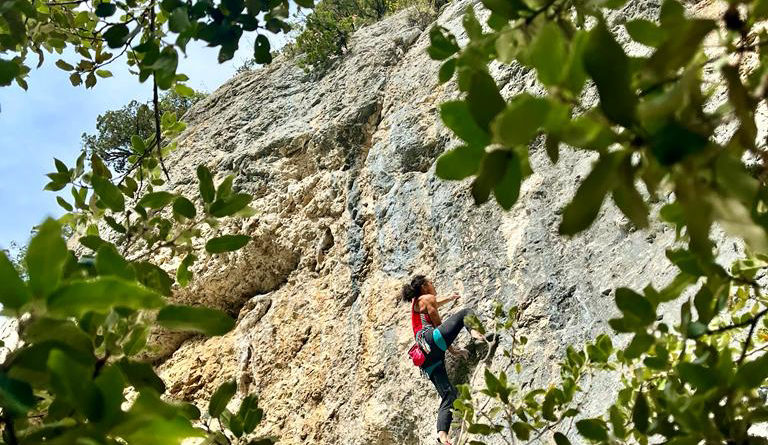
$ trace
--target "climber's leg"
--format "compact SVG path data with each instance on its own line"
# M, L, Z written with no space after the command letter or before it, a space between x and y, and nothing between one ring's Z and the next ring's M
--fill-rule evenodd
M462 328L466 328L474 338L483 338L477 331L472 330L467 326L465 325L464 318L469 315L474 315L474 311L470 308L465 308L450 316L437 328L440 332L440 334L445 343L445 349L451 345L458 335Z
M434 369L430 375L430 379L433 383L441 398L437 420L437 432L443 442L447 441L447 434L449 430L452 419L452 411L453 403L458 394L456 389L449 380L444 363L441 363L438 367Z

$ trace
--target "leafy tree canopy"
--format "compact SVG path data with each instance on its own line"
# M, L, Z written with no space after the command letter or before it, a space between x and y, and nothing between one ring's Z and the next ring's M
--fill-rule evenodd
M128 158L136 154L133 149L131 140L135 134L147 140L153 134L155 127L153 106L151 102L141 103L134 100L119 109L107 111L97 117L97 134L82 134L82 143L87 152L98 154L108 166L118 173L124 172L131 163ZM181 118L192 105L207 95L195 91L183 96L173 90L161 95L159 103L160 113L170 112Z

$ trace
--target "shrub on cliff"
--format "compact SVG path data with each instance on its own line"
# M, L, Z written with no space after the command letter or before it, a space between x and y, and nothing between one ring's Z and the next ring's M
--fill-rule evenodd
M426 0L324 0L319 2L313 11L306 16L295 41L288 48L288 52L296 57L298 65L307 71L318 75L322 74L341 56L348 50L348 43L351 36L357 29L380 20L387 15L410 6L415 6L424 10L434 10L434 4Z
M491 14L483 27L469 7L462 21L469 40L462 48L453 34L438 26L432 28L429 55L443 62L438 76L443 83L455 77L462 96L441 106L441 119L463 143L439 157L436 174L448 180L472 178L471 191L478 205L492 196L506 210L517 202L524 179L532 174L528 150L542 142L552 163L557 163L562 145L592 154L596 162L562 212L560 235L575 236L588 229L609 197L635 227L642 229L659 219L675 228L679 242L667 251L667 258L680 270L676 278L661 289L649 284L641 289L617 288L613 292L619 315L608 323L621 340L618 348L607 334L584 346L567 346L560 367L560 381L547 387L523 389L516 381L515 358L523 341L514 308L497 308L497 328L510 337L509 363L501 368L480 370L484 383L463 387L455 405L464 423L459 443L489 435L509 443L549 438L559 445L567 444L576 433L591 443L647 443L652 440L668 444L726 443L731 444L766 443L751 427L768 419L765 401L758 392L768 377L768 300L765 296L765 273L768 268L768 148L764 134L758 131L756 108L764 104L768 82L768 37L761 24L768 14L765 1L733 1L724 6L718 19L690 17L677 0L664 0L656 22L631 16L611 23L626 1L548 0L544 2L481 0ZM538 79L542 93L523 92L505 99L489 70L489 63L527 66ZM594 376L611 371L620 389L601 414L582 412ZM729 265L722 265L712 233L715 226L744 243L744 254ZM620 41L626 35L646 50L629 56ZM678 320L661 320L658 314L664 304L679 309Z

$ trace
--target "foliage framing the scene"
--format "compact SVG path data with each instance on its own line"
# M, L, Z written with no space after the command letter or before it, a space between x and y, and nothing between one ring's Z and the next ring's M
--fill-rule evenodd
M239 250L251 240L247 235L222 234L211 238L203 236L204 225L216 231L222 219L251 214L250 195L233 192L234 176L228 176L216 187L211 173L204 165L197 168L199 194L193 197L154 188L164 183L156 156L147 155L131 173L115 179L96 154L90 157L90 169L85 169L85 152L72 168L57 159L49 190L71 189L72 203L59 196L59 204L69 211L57 221L50 219L38 227L25 252L21 272L4 253L0 255L0 276L5 286L0 296L4 314L17 319L20 343L7 356L0 371L0 400L3 444L61 443L126 444L177 443L186 438L203 437L211 444L241 443L240 438L249 437L249 443L272 444L274 439L250 437L264 414L253 395L245 395L236 413L225 408L235 393L233 381L223 384L212 397L207 420L203 421L200 411L192 404L162 400L166 387L149 363L140 358L149 351L148 338L153 326L211 336L225 334L234 327L234 321L227 313L206 307L178 305L169 301L174 282L185 287L192 279L191 269L200 254L198 246L203 244L210 255ZM181 259L174 278L152 262L154 255L164 250ZM184 127L170 112L163 116L163 135L171 139ZM62 236L62 223L81 246L71 250ZM147 143L136 135L133 141L136 151Z
M5 315L16 319L19 339L0 365L1 444L133 444L178 443L187 438L205 438L205 444L270 444L276 440L251 434L264 416L254 395L244 395L236 413L226 408L236 392L234 382L224 383L213 395L205 418L193 404L164 400L165 385L145 358L149 351L148 338L153 328L221 336L233 328L234 320L224 311L197 306L178 305L169 300L175 282L184 287L193 279L192 267L201 255L201 246L211 255L236 251L251 241L248 235L221 233L221 219L252 215L251 195L236 192L232 174L215 186L213 174L204 165L197 168L199 192L195 197L164 190L169 176L163 157L176 148L175 138L186 128L172 107L163 107L159 91L173 88L172 97L185 101L198 95L185 84L186 76L177 73L179 51L184 52L189 40L201 40L219 49L218 62L231 59L244 32L258 32L253 54L257 63L271 62L270 45L264 32L287 32L288 0L237 0L184 2L180 0L72 1L9 0L0 4L0 87L14 82L26 90L30 55L37 55L38 68L48 54L64 55L55 65L68 73L71 85L93 87L99 78L112 77L107 65L121 59L142 82L152 77L152 107L148 128L138 128L128 137L122 132L112 148L121 148L119 163L110 158L111 170L103 160L99 149L83 152L71 167L57 159L45 190L66 193L56 199L66 213L56 221L48 219L39 226L28 246L22 250L21 264L0 253L0 301ZM152 261L158 253L179 259L174 278ZM312 8L312 0L304 0L300 5Z
M666 253L680 273L665 288L616 289L613 294L621 316L609 321L614 332L630 336L628 345L616 349L607 334L581 348L569 347L560 367L560 384L524 391L514 383L510 369L485 370L483 389L479 392L465 385L455 406L462 416L463 433L459 443L482 443L481 436L494 436L508 443L542 438L563 445L575 434L594 443L649 442L652 436L666 444L729 443L765 443L750 428L768 419L765 402L757 391L768 375L768 303L761 278L768 264L768 153L765 140L758 138L756 111L768 90L768 35L758 23L768 17L768 1L731 1L724 6L725 12L717 19L689 17L678 0L664 0L657 21L631 17L614 24L623 0L581 0L511 1L481 0L490 15L484 27L469 7L462 21L469 41L461 48L455 36L439 26L432 29L429 56L442 62L439 77L443 83L455 77L462 98L441 105L442 120L464 144L440 156L436 174L445 179L473 178L471 190L476 203L486 202L492 194L502 207L509 210L517 200L523 180L533 172L528 161L530 147L543 135L547 155L556 164L562 145L593 154L596 162L563 212L558 232L567 237L585 231L599 215L604 201L609 197L635 227L646 228L654 216L677 228L678 244ZM521 93L505 99L488 68L491 62L526 65L535 74L544 94ZM581 408L589 393L587 381L600 372L611 372L623 385L602 415L587 417ZM743 242L745 254L726 269L716 262L718 247L712 236L717 227ZM513 309L507 314L499 307L502 334L511 338L510 363L520 342ZM629 56L619 37L626 34L645 51ZM657 313L665 305L680 311L676 322L661 321Z
M151 76L155 85L164 91L178 84L177 90L182 94L190 91L183 83L187 77L177 73L179 52L185 53L188 42L199 40L219 49L218 62L230 60L239 46L241 36L247 32L257 32L254 48L254 57L259 64L271 61L270 44L265 32L274 33L287 32L290 28L285 20L288 16L289 0L225 0L218 3L210 0L185 1L179 0L130 0L126 1L84 0L43 1L39 0L7 0L0 5L0 85L9 85L14 81L23 88L28 88L26 79L34 57L39 68L47 54L64 55L55 62L58 67L69 73L71 83L76 86L83 84L89 88L94 86L99 78L110 77L109 64L124 57L143 83ZM312 7L312 0L301 0L300 5Z

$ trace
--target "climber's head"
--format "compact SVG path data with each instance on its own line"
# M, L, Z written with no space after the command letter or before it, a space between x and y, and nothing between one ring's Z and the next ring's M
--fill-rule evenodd
M435 294L435 290L431 281L423 275L414 275L408 283L404 285L401 294L402 301L410 302L415 298L425 294Z

